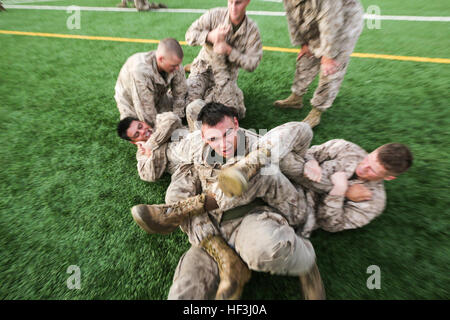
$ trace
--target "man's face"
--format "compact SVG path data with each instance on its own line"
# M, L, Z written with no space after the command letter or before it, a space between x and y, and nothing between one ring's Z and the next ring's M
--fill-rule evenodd
M378 160L378 149L367 155L361 163L360 162L355 171L358 177L362 179L371 181L386 180L391 180L396 177L389 175L387 171L383 166Z
M218 123L214 126L210 126L203 124L201 129L204 142L208 144L215 152L225 158L233 157L237 148L237 138L238 140L237 132L239 128L238 119L225 116L222 121Z
M231 22L235 25L237 25L244 19L246 12L246 8L251 0L228 0L228 9Z
M159 68L167 73L171 73L179 69L179 65L182 63L182 59L178 58L175 54L171 54L169 53L165 55L162 55L159 59Z
M146 123L142 121L138 121L134 120L135 121L132 121L128 129L127 130L127 135L131 140L132 142L147 141L150 137L152 133L152 128Z

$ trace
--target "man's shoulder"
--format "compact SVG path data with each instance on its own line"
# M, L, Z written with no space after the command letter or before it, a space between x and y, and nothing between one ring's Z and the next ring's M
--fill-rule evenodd
M148 52L140 52L136 53L129 57L126 63L132 72L137 73L143 73L144 70L147 74L149 70L153 70L153 59L155 59L155 51L150 51Z
M333 139L328 141L321 145L326 145L333 148L343 151L347 150L348 151L357 151L363 153L367 153L363 148L356 144L347 140L343 139Z
M146 59L144 58L152 52L152 51L148 52L138 52L133 54L127 59L126 63L130 64L135 63Z
M217 8L212 8L207 11L208 13L215 14L224 14L229 10L225 7L215 7Z
M238 129L241 130L245 135L247 137L250 139L255 140L257 140L261 138L261 135L257 134L255 130L249 129L245 129L241 127Z
M224 7L215 7L217 8L212 8L207 10L203 15L203 16L207 16L210 18L208 19L213 19L219 17L225 16L227 13L228 9Z

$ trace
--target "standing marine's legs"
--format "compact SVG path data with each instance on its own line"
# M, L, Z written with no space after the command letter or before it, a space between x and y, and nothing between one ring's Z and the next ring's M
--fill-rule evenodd
M274 105L281 108L294 108L299 109L303 107L303 96L307 91L309 86L315 78L319 71L320 67L320 59L310 56L303 55L296 63L296 69L293 84L291 88L292 93L289 97L283 100L278 100L274 102Z

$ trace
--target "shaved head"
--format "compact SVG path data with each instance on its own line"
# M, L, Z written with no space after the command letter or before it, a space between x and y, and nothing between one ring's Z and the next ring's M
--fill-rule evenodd
M157 51L161 56L173 55L177 56L179 59L183 59L184 55L183 51L179 43L176 39L172 38L166 38L162 40L161 40L158 46Z
M163 71L167 73L171 73L179 70L184 55L181 47L179 43L176 39L170 38L165 39L161 40L156 51L156 57L157 61L158 69L161 73Z

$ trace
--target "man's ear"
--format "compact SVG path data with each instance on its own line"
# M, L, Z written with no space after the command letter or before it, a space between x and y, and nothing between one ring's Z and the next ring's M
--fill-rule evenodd
M384 178L384 180L388 181L396 179L396 177L394 176L388 176Z
M204 141L205 140L204 135L203 128L200 129L201 133L201 137Z
M234 117L233 121L234 119L234 124L236 128L239 128L239 122L237 118L238 117Z

